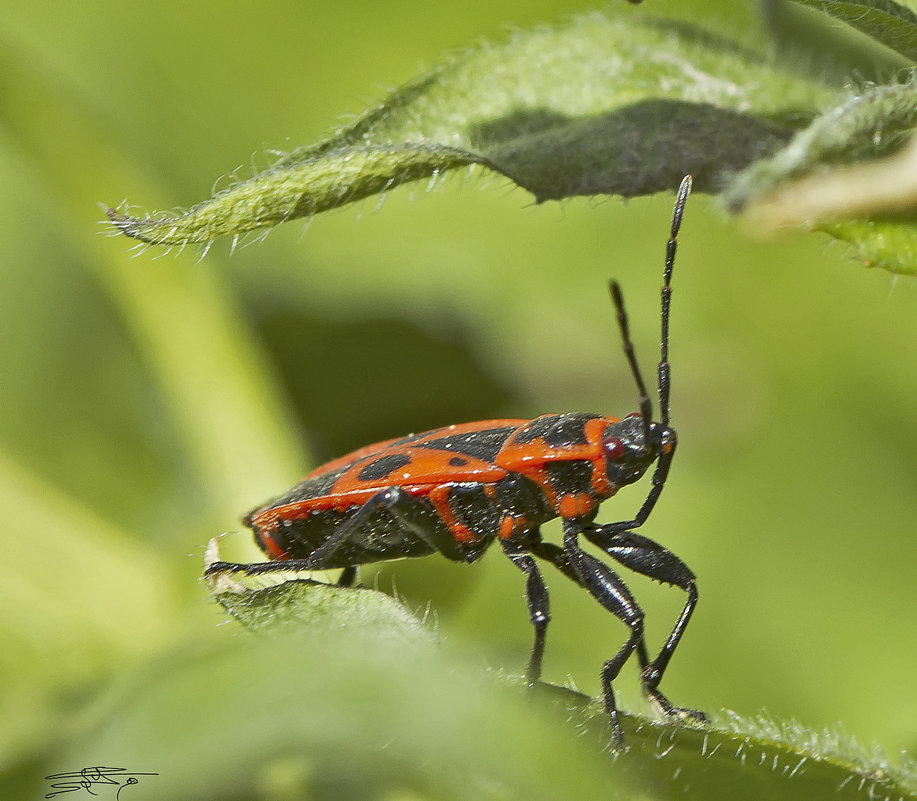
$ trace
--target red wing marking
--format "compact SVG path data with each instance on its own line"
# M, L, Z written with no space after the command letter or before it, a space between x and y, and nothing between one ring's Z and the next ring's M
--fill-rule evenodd
M255 528L257 538L261 543L269 559L274 560L287 560L289 557L288 553L274 540L272 534L279 524L279 518L274 512L266 512L252 520L252 524Z
M323 464L313 470L306 475L303 480L335 471L345 467L355 462L378 454L400 440L396 438L366 446L356 450L348 454Z
M270 508L253 516L251 524L259 529L276 526L278 520L295 520L304 518L315 511L329 511L344 512L363 505L389 485L334 493L314 498L309 498ZM451 483L436 482L424 484L398 484L402 489L416 497L429 497L436 507L438 513L442 514L441 504L437 491L445 493L451 488Z
M388 452L401 452L415 444L450 436L468 434L502 428L517 429L530 421L522 419L496 419L458 424L400 438L396 438L365 446L319 466L305 476L304 480L329 473L384 455Z
M602 435L609 422L617 422L612 418L595 417L587 421L583 429L587 442L558 445L550 445L540 438L517 444L511 437L496 459L496 464L510 472L528 474L532 467L555 461L586 460L604 465L604 455L602 449Z
M393 486L403 487L464 482L476 482L489 483L498 481L507 475L506 471L495 466L489 462L466 455L436 449L412 445L394 448L383 454L379 454L376 460L364 460L357 462L340 475L329 491L328 495L340 495L369 490L378 490ZM449 461L457 456L462 457L460 466Z

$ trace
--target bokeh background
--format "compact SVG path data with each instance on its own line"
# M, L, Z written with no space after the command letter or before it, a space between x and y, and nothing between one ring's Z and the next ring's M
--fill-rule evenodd
M29 3L8 0L0 14L0 366L0 771L25 777L120 675L162 666L188 642L211 643L231 635L200 580L204 544L221 531L228 558L259 558L237 518L321 462L369 442L460 421L571 410L626 414L636 403L604 286L611 275L623 282L640 358L650 372L658 343L658 290L672 195L629 201L579 199L536 206L526 193L482 172L454 176L430 193L422 183L271 233L264 242L235 250L218 241L209 253L131 253L128 239L105 237L102 206L128 199L152 210L191 204L207 195L215 178L268 163L266 152L310 142L454 49L516 27L560 21L595 4L562 0L444 5L408 0L374 3ZM687 211L676 273L672 323L673 413L681 444L666 491L645 532L675 550L700 576L701 604L664 684L678 704L795 719L812 728L836 727L892 753L917 747L917 580L917 361L917 283L858 265L844 247L817 235L762 243L743 235L706 196L694 196ZM430 600L440 636L486 665L522 668L531 640L519 572L496 552L470 568L435 559L385 564L362 574L365 583L398 592L419 609ZM554 610L544 678L597 693L599 665L617 648L625 630L566 580L549 573ZM683 601L678 592L633 578L654 642L665 636ZM723 2L720 23L747 35L757 16L753 7ZM604 506L602 521L630 516L644 495L644 486ZM618 684L626 704L642 709L632 667Z

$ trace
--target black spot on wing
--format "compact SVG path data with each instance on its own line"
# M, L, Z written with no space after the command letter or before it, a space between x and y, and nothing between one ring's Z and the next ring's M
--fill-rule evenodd
M550 415L536 419L519 431L514 440L514 444L524 444L541 438L550 446L561 447L571 445L582 445L587 443L585 428L586 423L599 415L588 413L572 413L570 414Z
M518 429L514 427L501 427L492 429L487 429L459 434L453 434L416 443L416 447L421 447L447 451L490 463L492 463L510 435Z
M393 472L409 464L411 460L408 455L395 453L383 456L370 462L363 467L358 474L357 479L363 481L373 481L385 478Z
M461 457L452 457L449 461L449 465L458 467L468 465L468 460Z

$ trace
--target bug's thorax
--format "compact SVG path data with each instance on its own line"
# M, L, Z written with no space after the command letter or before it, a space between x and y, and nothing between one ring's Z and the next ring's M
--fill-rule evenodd
M599 503L615 494L619 488L637 480L658 456L665 431L656 423L647 429L639 415L621 419L586 413L544 415L521 425L507 440L494 461L496 465L510 473L523 475L539 486L549 507L559 516L570 519L592 519Z

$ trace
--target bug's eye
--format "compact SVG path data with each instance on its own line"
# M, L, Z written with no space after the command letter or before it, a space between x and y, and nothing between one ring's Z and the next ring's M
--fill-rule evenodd
M603 441L603 447L606 458L613 460L617 460L624 456L626 448L622 441L614 436Z

